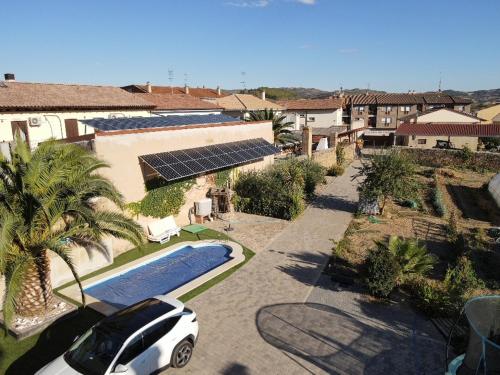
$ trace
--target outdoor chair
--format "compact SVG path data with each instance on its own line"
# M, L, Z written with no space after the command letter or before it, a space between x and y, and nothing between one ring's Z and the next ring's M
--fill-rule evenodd
M171 236L175 235L180 236L180 232L181 228L176 224L173 216L169 216L162 219L153 222L148 224L148 240L152 242L158 242L162 244L169 241Z

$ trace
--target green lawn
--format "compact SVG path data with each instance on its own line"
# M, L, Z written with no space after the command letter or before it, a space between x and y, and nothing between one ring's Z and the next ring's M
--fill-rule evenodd
M71 344L74 338L79 335L102 318L102 315L87 307L81 308L76 313L68 317L61 318L39 334L18 342L11 336L0 333L0 374L32 374L44 365L64 352ZM197 235L182 231L180 237L172 237L168 243L162 245L149 243L140 248L129 251L115 258L113 264L83 277L82 281L86 279L122 265L171 245L185 241L195 241L199 239L228 239L227 235L211 230L207 230ZM184 295L179 299L185 302L193 298L229 276L251 259L255 253L244 247L245 261ZM61 289L71 284L69 283L57 289Z

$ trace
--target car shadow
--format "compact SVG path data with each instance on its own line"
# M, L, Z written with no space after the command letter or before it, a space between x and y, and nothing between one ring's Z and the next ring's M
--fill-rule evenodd
M6 371L6 375L32 374L65 352L71 345L76 337L82 334L93 325L103 318L103 316L88 306L79 309L75 312L62 317L55 321L41 333L35 345L10 365Z

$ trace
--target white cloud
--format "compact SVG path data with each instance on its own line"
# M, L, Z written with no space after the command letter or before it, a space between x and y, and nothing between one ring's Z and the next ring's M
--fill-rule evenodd
M316 4L316 0L295 0L296 2L307 5L314 5Z
M244 8L261 8L269 6L270 0L253 0L251 1L235 1L227 2L224 4L231 6L239 7Z

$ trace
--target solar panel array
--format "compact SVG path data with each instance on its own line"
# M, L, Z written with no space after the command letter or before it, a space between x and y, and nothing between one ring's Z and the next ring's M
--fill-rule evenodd
M125 118L103 119L95 119L81 120L81 122L101 131L110 131L127 130L153 128L170 127L200 124L223 123L240 121L240 120L230 116L221 114L208 114L206 115L174 115L151 117L137 117Z
M204 147L166 152L140 156L140 159L152 168L163 177L166 181L172 181L238 165L261 159L266 156L273 155L279 151L277 148L261 138L248 140L214 145Z

